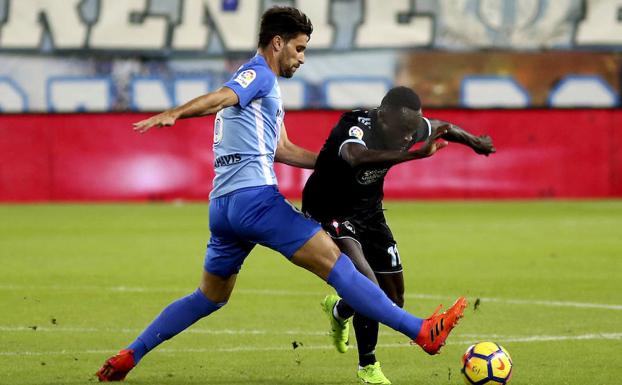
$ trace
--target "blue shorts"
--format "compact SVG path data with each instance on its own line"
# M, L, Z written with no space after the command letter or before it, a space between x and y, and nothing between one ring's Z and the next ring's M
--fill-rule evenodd
M223 277L228 277L239 272L245 259L256 244L265 246L279 252L289 259L300 248L322 228L318 223L307 218L286 200L275 186L260 186L256 187L245 188L211 200L209 210L209 224L211 234L205 259L204 266L205 270L213 274Z

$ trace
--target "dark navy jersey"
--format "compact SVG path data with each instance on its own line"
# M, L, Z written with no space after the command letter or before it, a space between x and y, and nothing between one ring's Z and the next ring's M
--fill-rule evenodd
M343 220L355 218L364 219L382 209L383 190L384 180L390 166L378 165L363 165L356 167L350 166L341 156L341 150L346 143L357 143L373 150L386 150L383 133L375 125L374 119L375 111L355 110L343 114L337 124L331 132L319 154L314 171L308 180L303 191L303 211L307 213L320 222L332 220ZM412 144L426 140L431 132L431 125L427 119L423 118L416 130Z

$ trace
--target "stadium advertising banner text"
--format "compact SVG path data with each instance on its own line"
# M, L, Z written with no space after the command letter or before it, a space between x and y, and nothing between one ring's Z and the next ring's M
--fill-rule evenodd
M296 0L294 5L306 12L314 23L312 50L430 47L444 49L466 49L499 48L522 49L602 47L622 48L622 21L619 16L622 2L615 0L421 0L344 1L325 0ZM191 52L201 55L250 52L255 48L259 17L266 8L279 2L266 2L251 0L63 0L3 0L0 48L8 51L50 52L74 50L135 52L142 51L166 55Z
M301 8L313 20L314 30L305 64L293 79L279 82L287 110L317 108L341 109L375 105L392 85L414 86L429 107L510 108L537 107L619 107L622 63L622 0L299 0L289 2L241 0L0 0L0 112L59 112L156 111L172 107L220 86L255 51L259 19L264 10L275 4L290 4Z

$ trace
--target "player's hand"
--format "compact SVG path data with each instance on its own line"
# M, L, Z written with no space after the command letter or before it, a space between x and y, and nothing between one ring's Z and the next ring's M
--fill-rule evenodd
M133 127L134 131L141 133L147 132L150 128L155 127L171 126L175 124L177 118L172 111L166 111L156 115L155 115L147 119L134 123L133 122Z
M428 157L434 155L435 153L448 145L448 142L444 140L439 140L442 136L448 132L450 126L449 124L445 124L432 129L431 135L427 138L424 144L418 151L420 151L424 157Z
M478 139L471 148L478 154L487 156L491 154L497 152L493 144L491 137L487 135L483 135L478 137Z

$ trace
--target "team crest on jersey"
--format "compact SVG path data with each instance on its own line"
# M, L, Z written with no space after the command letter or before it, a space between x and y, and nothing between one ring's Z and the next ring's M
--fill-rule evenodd
M349 136L357 138L357 139L362 140L364 134L363 131L360 127L356 126L352 126L349 130Z
M242 86L244 88L246 88L254 81L256 77L256 73L254 70L251 69L243 71L233 80Z

